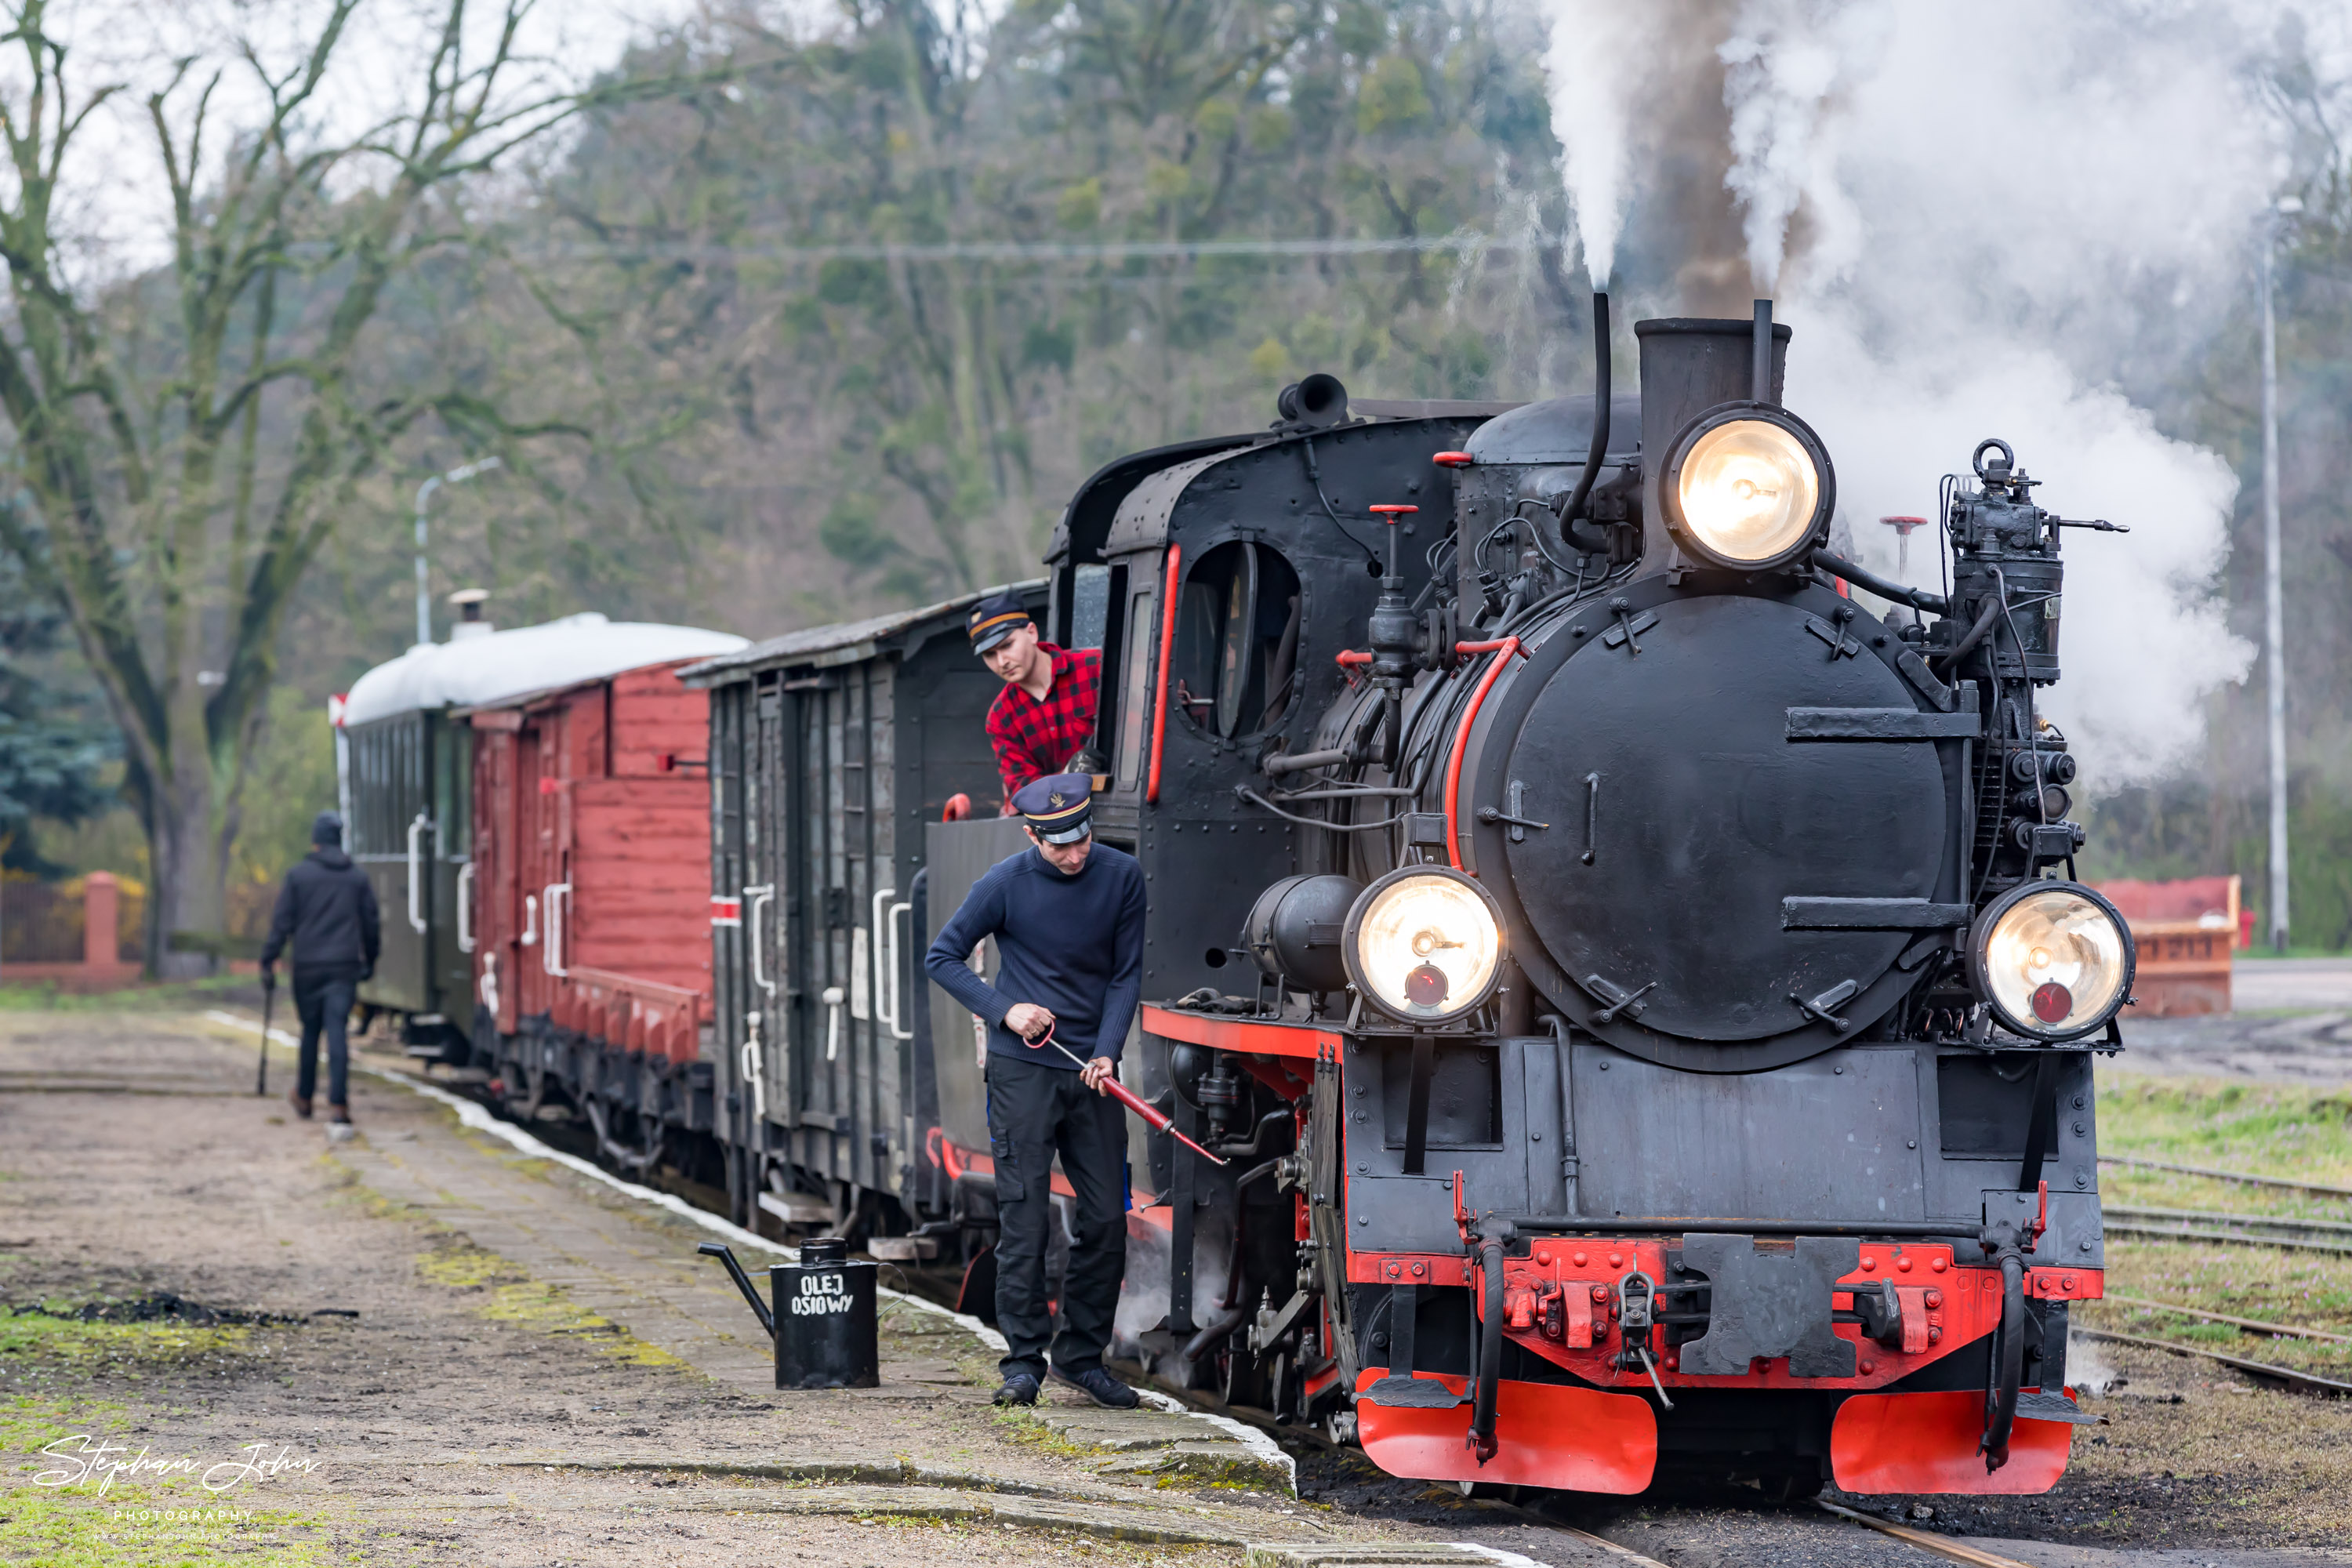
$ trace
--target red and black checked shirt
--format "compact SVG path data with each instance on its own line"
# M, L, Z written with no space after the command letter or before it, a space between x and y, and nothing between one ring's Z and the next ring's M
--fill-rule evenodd
M1098 649L1068 650L1040 642L1052 659L1053 678L1049 692L1041 702L1017 684L1008 683L996 698L987 715L986 729L997 758L1006 803L1019 788L1038 777L1061 771L1070 757L1091 739L1097 709L1102 658Z

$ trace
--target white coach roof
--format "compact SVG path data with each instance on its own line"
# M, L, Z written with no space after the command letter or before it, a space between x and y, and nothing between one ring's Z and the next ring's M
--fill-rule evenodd
M352 727L418 710L478 706L532 692L565 687L652 665L715 658L746 647L747 638L706 629L647 623L611 623L604 615L590 611L536 626L413 647L400 658L367 671L348 693L342 722Z

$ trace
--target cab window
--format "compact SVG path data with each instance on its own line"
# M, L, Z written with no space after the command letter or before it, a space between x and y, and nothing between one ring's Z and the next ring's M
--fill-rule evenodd
M1302 598L1297 573L1278 552L1253 541L1238 541L1213 547L1192 565L1180 592L1171 668L1170 707L1196 726L1215 735L1229 738L1263 732L1279 724L1292 705Z

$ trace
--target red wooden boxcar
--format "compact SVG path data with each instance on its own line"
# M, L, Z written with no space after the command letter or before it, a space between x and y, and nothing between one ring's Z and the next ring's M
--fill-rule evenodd
M677 681L681 659L476 709L473 920L478 999L475 1055L527 1119L554 1088L589 1116L608 1155L640 1169L660 1155L666 1123L688 1131L709 1130L710 1069L698 1059L710 1005L709 842L707 695Z

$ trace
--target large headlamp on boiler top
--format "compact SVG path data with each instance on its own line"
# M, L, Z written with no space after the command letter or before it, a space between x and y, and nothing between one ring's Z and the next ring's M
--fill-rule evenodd
M1754 403L1720 405L1696 418L1671 442L1662 477L1662 497L1668 531L1684 551L1704 564L1748 571L1773 568L1809 553L1835 506L1835 478L1826 450L1807 425L1776 406Z
M1354 901L1343 928L1342 951L1349 976L1362 996L1392 1017L1410 1024L1442 1025L1465 1016L1493 995L1500 978L1503 947L1500 909L1490 893L1471 878L1444 866L1412 866L1391 872L1370 884Z
M2112 904L2094 890L2075 882L2046 879L2024 882L1996 899L1978 918L1969 935L1970 963L1977 988L2004 1027L2027 1037L2055 1041L2078 1037L2106 1025L2128 997L2136 966L2136 949L2126 923Z

